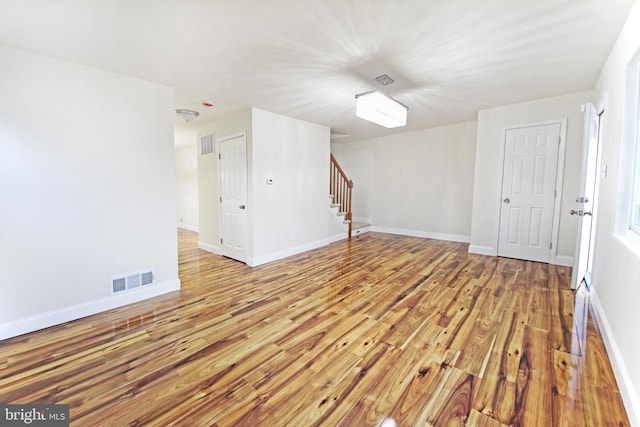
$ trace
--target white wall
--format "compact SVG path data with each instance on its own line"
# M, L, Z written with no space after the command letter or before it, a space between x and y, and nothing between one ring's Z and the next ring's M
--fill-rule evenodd
M375 163L376 144L369 139L350 142L343 142L335 141L331 142L331 151L347 175L349 179L355 183L352 192L352 209L354 218L356 221L360 220L372 224L373 220L374 205L376 200L375 193L375 182L374 184L376 170Z
M198 198L198 163L199 147L195 142L197 139L197 133L193 131L192 143L187 145L180 145L175 147L176 169L177 203L177 214L178 226L193 231L198 231L199 223Z
M0 46L0 198L2 205L0 212L0 338L16 335L179 288L175 207L176 197L173 133L173 94L170 88L108 72ZM116 297L109 297L110 276L155 268L157 285Z
M471 215L476 139L476 121L463 123L353 142L341 143L337 141L332 144L332 151L349 177L354 181L354 217L369 219L376 230L469 242L471 227Z
M593 93L589 91L479 111L478 122L471 235L471 251L497 254L497 241L498 233L497 212L500 193L501 166L499 161L500 151L502 145L501 134L503 127L542 121L567 118L567 133L558 242L556 251L559 258L563 258L570 264L574 254L576 230L576 217L570 216L569 211L574 205L578 192L581 163L583 128L583 114L580 109L582 103L593 102Z
M254 266L326 244L329 237L328 211L329 161L329 128L256 109L251 109L236 113L211 124L201 126L198 130L198 137L213 132L216 140L216 151L211 155L198 157L200 247L213 252L220 253L218 166L217 140L243 131L247 132L248 188L248 255L247 264ZM274 179L274 185L266 185L267 177Z
M249 176L250 258L247 264L256 265L326 244L329 231L327 212L329 208L328 190L329 184L330 130L326 127L256 109L252 109L252 139L250 151ZM266 178L273 178L273 185L266 185Z
M636 2L621 34L600 76L595 89L596 100L605 106L600 166L606 165L607 175L601 179L600 186L592 284L592 300L602 325L608 350L632 425L640 426L640 365L637 358L640 353L640 337L636 328L640 321L640 245L627 230L628 212L625 203L630 196L628 190L631 179L631 170L633 155L633 135L624 131L625 122L624 115L626 73L627 65L640 46L640 3Z

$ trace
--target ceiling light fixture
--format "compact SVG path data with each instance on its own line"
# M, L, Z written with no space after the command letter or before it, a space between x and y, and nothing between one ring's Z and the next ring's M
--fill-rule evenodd
M199 116L199 112L193 110L183 109L176 109L175 112L177 115L187 122L189 122L193 120Z
M356 99L356 116L388 128L392 128L406 126L408 107L387 95L376 91L371 91L355 95Z

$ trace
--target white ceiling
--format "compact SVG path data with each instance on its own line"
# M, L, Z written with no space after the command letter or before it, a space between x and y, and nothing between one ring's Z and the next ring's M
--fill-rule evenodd
M0 0L0 43L168 85L174 87L176 108L197 109L202 115L188 126L197 126L243 108L254 107L331 127L334 132L361 138L473 120L480 109L591 89L634 0L43 0ZM374 78L385 72L397 81L387 91L410 108L407 128L389 130L355 117L355 94L379 87ZM201 106L202 99L214 102L213 109Z

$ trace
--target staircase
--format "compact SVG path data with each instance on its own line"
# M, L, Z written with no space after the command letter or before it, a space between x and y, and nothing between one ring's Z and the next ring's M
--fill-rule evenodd
M348 231L351 221L346 218L346 212L340 210L340 203L334 203L334 196L330 194L329 197L330 209L331 213L335 216L337 220L342 226L345 232L349 232Z
M354 234L360 234L369 230L370 224L358 222L353 223L352 206L352 199L353 181L348 179L344 171L338 163L332 153L330 159L330 187L329 196L330 208L332 211L345 227L349 238Z
M330 203L330 207L338 217L342 219L343 224L346 224L348 236L351 239L352 229L352 197L353 181L348 179L345 173L332 154L330 154L330 187L329 191Z

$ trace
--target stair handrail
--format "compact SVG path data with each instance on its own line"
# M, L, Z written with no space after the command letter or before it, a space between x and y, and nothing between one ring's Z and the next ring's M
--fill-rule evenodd
M348 237L351 238L352 230L352 197L353 181L349 179L344 171L339 164L337 160L331 152L330 157L330 194L334 196L334 203L340 205L340 212L345 212L345 218L348 222Z

